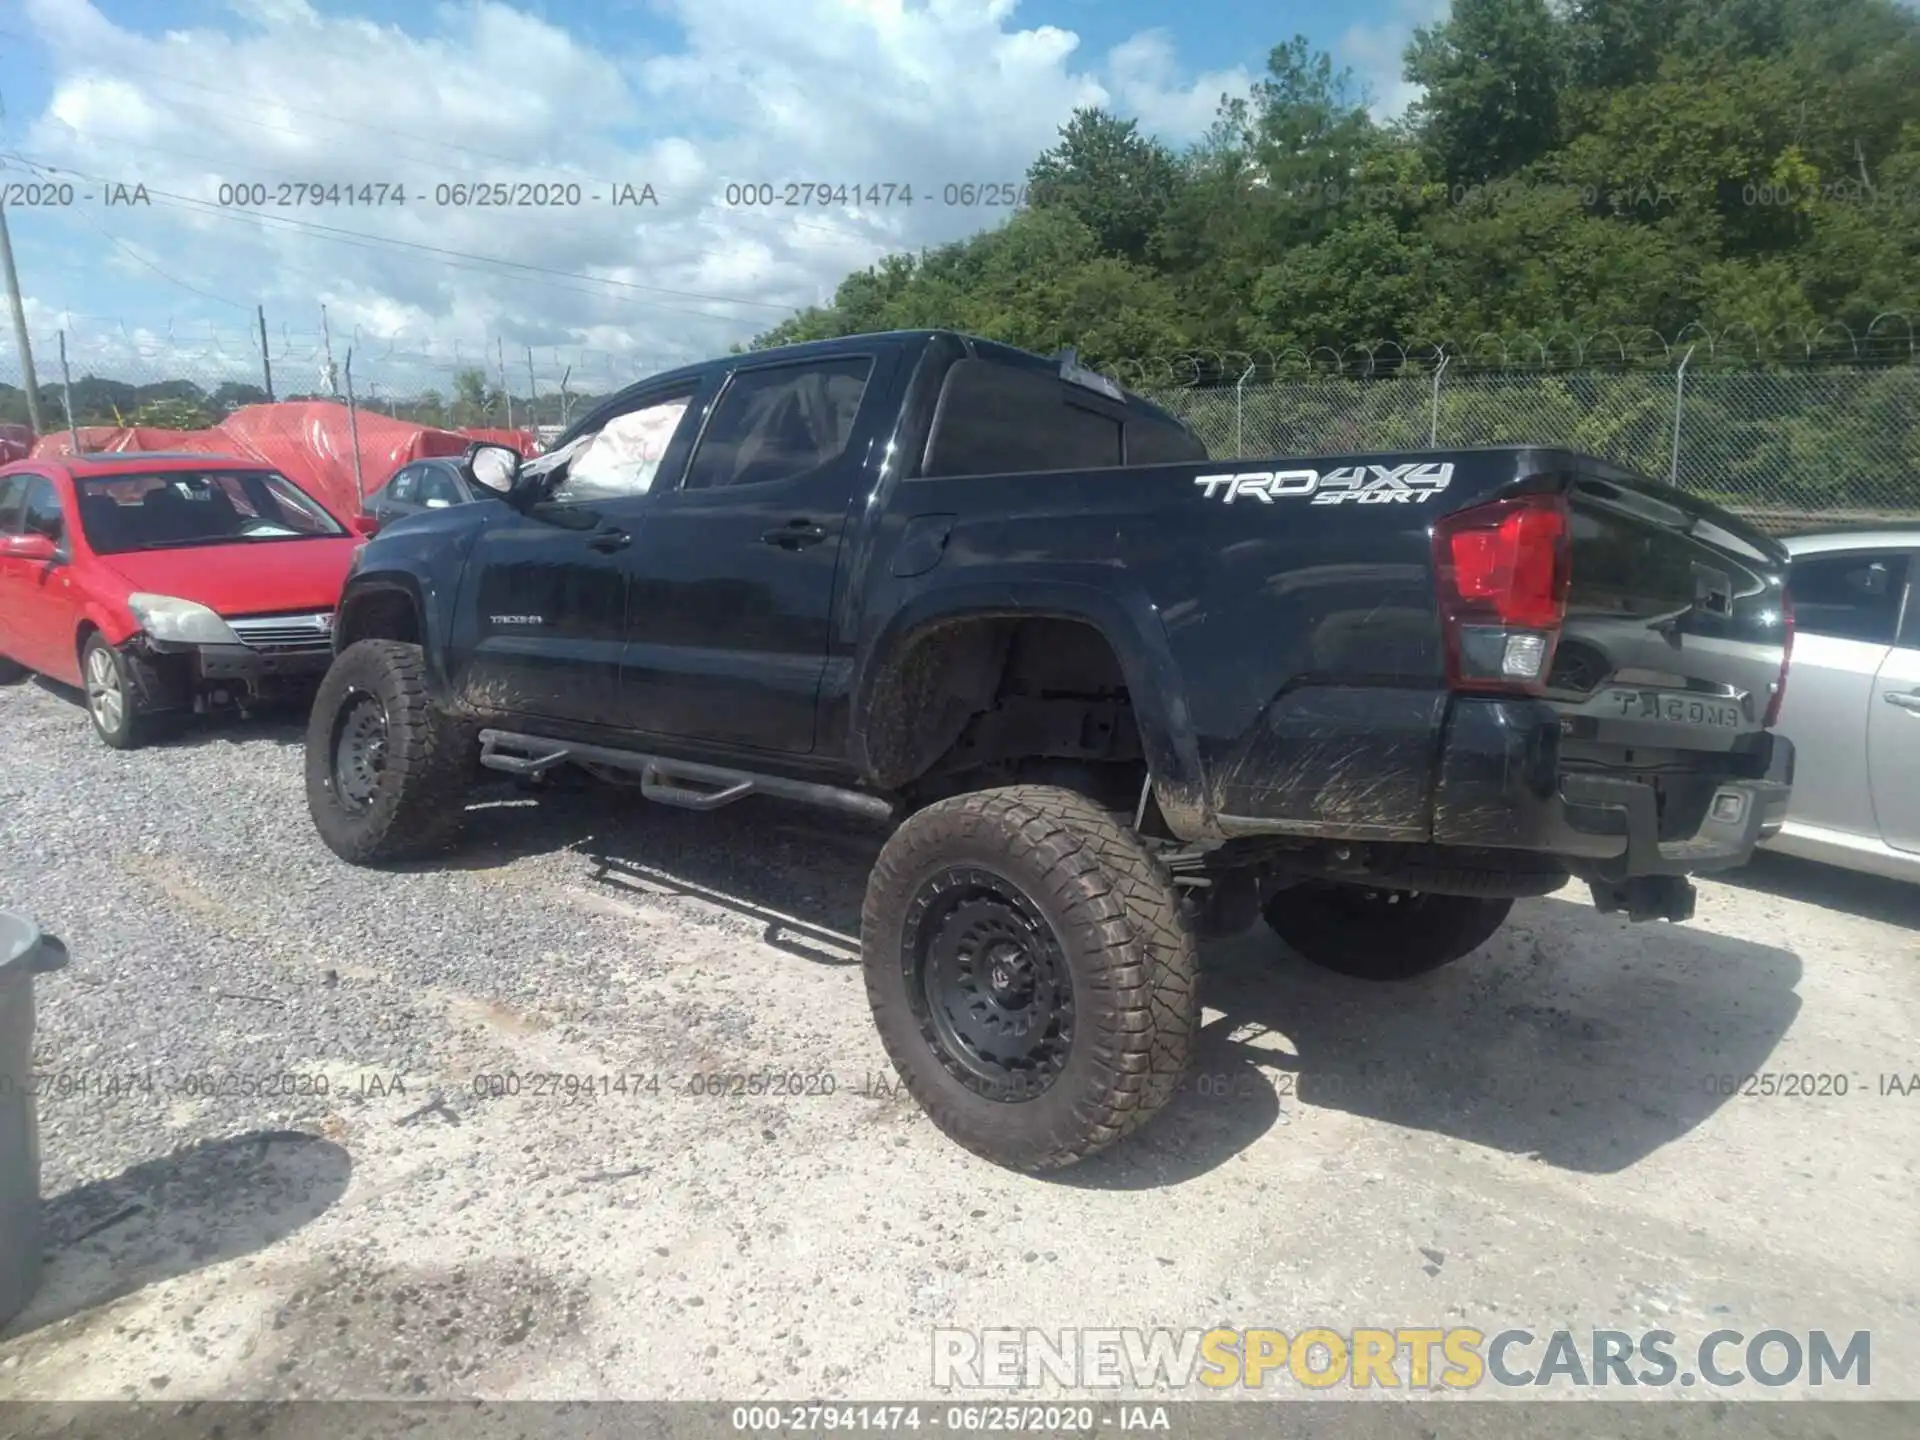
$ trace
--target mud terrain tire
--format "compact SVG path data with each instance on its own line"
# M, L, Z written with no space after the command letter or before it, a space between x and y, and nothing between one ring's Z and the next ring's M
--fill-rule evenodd
M890 838L871 872L862 917L863 962L869 999L887 1054L909 1092L943 1132L970 1151L1010 1168L1034 1173L1068 1166L1106 1148L1136 1130L1173 1097L1192 1052L1199 1019L1196 948L1166 872L1131 831L1083 795L1051 786L1015 786L951 797L915 813Z

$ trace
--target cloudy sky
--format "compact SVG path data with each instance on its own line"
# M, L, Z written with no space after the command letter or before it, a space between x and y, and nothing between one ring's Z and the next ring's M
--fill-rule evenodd
M1077 104L1105 104L1176 144L1202 132L1223 94L1246 89L1271 45L1299 31L1355 69L1385 110L1403 103L1399 49L1445 0L1359 0L1337 7L1277 0L528 0L433 4L370 0L9 0L0 6L0 179L19 184L71 183L71 207L9 204L16 256L36 338L65 327L78 347L172 334L178 344L242 336L263 304L276 347L317 335L322 304L335 337L357 337L363 354L541 349L616 357L629 370L711 354L830 294L839 277L889 251L956 238L1005 216L950 187L1017 181ZM751 205L736 187L765 181L782 202L789 182L894 188L892 203ZM541 184L563 204L504 211L452 204L454 185ZM300 182L342 188L342 203L280 205ZM344 204L347 187L386 187L386 204ZM140 184L150 204L108 204Z

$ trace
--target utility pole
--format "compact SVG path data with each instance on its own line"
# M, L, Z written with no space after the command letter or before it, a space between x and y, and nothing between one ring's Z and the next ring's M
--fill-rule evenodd
M504 337L496 336L498 366L505 413L505 428L509 429L513 428L511 398L504 358Z
M333 358L326 305L320 307L325 358L324 378L330 395L338 399L340 393L338 379L338 374Z
M22 297L6 222L4 205L0 205L0 268L4 273L26 399L29 423L37 438L43 431L37 381L34 368Z
M269 404L274 401L273 385L266 324L263 305L257 305L256 309L262 360L264 387Z

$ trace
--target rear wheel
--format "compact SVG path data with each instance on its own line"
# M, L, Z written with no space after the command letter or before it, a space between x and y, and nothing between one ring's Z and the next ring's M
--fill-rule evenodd
M1165 872L1130 831L1082 795L1048 786L1016 786L944 799L908 818L883 849L870 879L863 913L862 949L869 1000L887 1053L910 1094L952 1140L994 1162L1029 1172L1057 1168L1082 1160L1140 1127L1172 1097L1190 1055L1198 1022L1195 946Z
M336 659L319 688L308 725L305 760L308 809L326 845L342 858L359 865L420 858L450 846L463 819L465 797L472 775L473 734L467 726L443 714L431 701L420 646L385 640L355 642Z
M1484 944L1503 924L1512 906L1512 899L1430 894L1347 885L1313 884L1285 889L1268 901L1264 911L1267 922L1285 943L1314 965L1357 978L1386 981L1410 978L1458 960Z

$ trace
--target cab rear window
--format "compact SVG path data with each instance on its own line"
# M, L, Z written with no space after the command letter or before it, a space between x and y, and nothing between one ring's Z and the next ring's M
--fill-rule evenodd
M1206 460L1205 446L1179 425L1113 402L1046 371L979 359L956 362L944 382L923 473L931 477L1108 468L1124 465Z

